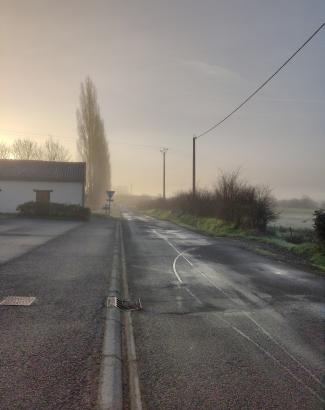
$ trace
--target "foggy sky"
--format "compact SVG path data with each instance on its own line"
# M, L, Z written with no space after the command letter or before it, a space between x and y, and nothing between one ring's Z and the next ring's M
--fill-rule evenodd
M112 158L113 185L132 186L134 193L160 194L162 161L159 146L170 147L167 156L167 194L191 187L191 147L193 134L200 133L224 117L275 70L325 20L325 0L128 0L100 1L0 0L0 96L0 139L9 141L17 137L31 137L42 142L48 134L57 135L76 157L75 141L77 137L75 112L78 104L80 83L89 74L97 87L102 116L104 120ZM275 195L282 198L307 194L317 199L325 199L325 84L325 30L323 30L263 91L223 125L198 141L198 186L211 187L220 171L241 168L243 176L252 183L270 185Z

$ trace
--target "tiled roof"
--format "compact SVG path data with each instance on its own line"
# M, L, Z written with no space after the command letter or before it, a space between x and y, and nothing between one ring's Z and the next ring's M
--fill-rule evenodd
M84 182L85 177L86 164L81 162L63 162L45 161L23 160L6 160L0 159L0 180L12 180L43 181L70 182Z

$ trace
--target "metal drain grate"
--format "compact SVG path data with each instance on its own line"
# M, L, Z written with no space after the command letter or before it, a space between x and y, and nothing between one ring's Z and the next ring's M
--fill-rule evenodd
M118 308L122 310L133 311L137 311L142 310L142 306L140 298L139 297L138 301L134 302L127 300L122 300L116 297L108 297L107 300L107 307L114 307Z
M9 306L29 306L35 301L36 297L25 297L13 296L9 296L5 298L0 302L0 305Z

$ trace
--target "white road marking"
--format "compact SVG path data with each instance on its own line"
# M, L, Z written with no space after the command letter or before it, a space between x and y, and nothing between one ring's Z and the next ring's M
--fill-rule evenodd
M273 355L252 339L245 333L243 332L235 326L234 326L227 320L219 316L220 320L224 321L226 323L236 332L252 344L270 358L276 363L290 375L299 383L308 390L313 395L319 400L324 403L325 403L325 401L315 390L310 387L305 383L298 377L286 366L279 360Z
M295 357L283 346L261 325L254 319L253 319L249 313L245 312L244 311L244 315L250 319L265 335L269 337L270 340L274 343L294 361L319 384L324 388L325 388L325 384L315 375L309 369L305 367L303 363Z
M163 239L178 253L173 262L173 270L175 275L179 282L179 283L183 284L183 282L178 273L176 268L176 264L179 258L181 257L188 262L190 266L193 266L192 262L183 254L186 252L188 252L196 248L192 248L185 251L181 252L165 237L157 232L158 231L154 230L152 231L159 237ZM184 287L185 291L187 291L199 304L203 304L201 300L194 294L191 291L188 287Z
M184 255L184 252L182 252L175 247L166 237L162 235L154 229L155 230L152 230L157 236L166 241L169 245L170 246L180 255L191 265L189 266L193 266L192 262Z
M322 402L325 402L321 396L307 385L279 360L264 348L235 326L225 319L220 317L221 320L225 322L235 331L247 340L253 344L260 350L274 361L296 380L312 393L316 397ZM324 384L308 369L285 348L268 332L254 319L246 312L242 311L244 315L257 326L259 330L267 336L273 342L294 361L320 385L324 388ZM182 252L175 247L167 238L159 233L155 229L153 231L156 235L167 242L178 254L174 260L173 265L174 274L181 284L183 282L176 269L176 263L179 258L182 257L193 267L193 263L184 255L185 252L189 252L191 250L184 251ZM207 279L209 283L233 302L238 305L238 301L234 299L226 292L215 284L210 277L203 272L196 268L195 269L198 273ZM185 286L185 289L198 303L203 304L203 302L192 292Z
M180 283L184 283L183 282L178 273L176 267L177 260L178 260L180 256L183 256L180 254L178 254L175 258L173 262L173 270L176 277Z
M193 265L184 254L186 251L181 252L165 237L159 233L155 230L152 231L159 237L167 242L169 246L170 246L176 251L177 255L174 260L173 263L173 271L178 281L182 284L183 282L178 273L176 267L177 260L181 257L185 260L191 265L189 266L193 266Z
M192 292L191 291L188 287L185 287L185 289L198 303L202 305L204 303Z
M320 386L325 387L325 386L318 377L307 368L305 367L303 363L302 363L296 358L283 346L265 329L254 319L253 319L249 313L242 311L243 314L259 328L259 330L267 336L268 336L270 340L274 343L285 353L294 361L320 385ZM196 269L199 273L207 279L215 288L221 292L226 296L234 303L238 305L238 301L234 299L222 289L217 286L207 275L200 271L201 270Z
M173 262L173 269L174 273L179 281L180 283L184 283L183 282L178 273L176 267L177 262L180 257L181 257L185 260L191 265L189 266L193 266L193 264L186 258L184 254L191 251L192 250L196 248L192 248L185 251L178 253L178 254L175 258Z

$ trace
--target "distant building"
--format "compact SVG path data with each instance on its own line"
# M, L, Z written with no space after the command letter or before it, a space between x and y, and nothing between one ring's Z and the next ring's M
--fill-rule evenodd
M17 205L30 201L36 201L48 203L52 202L68 204L78 204L84 206L85 194L85 186L86 164L78 162L63 162L45 161L23 160L0 160L0 213L7 213L16 212Z

